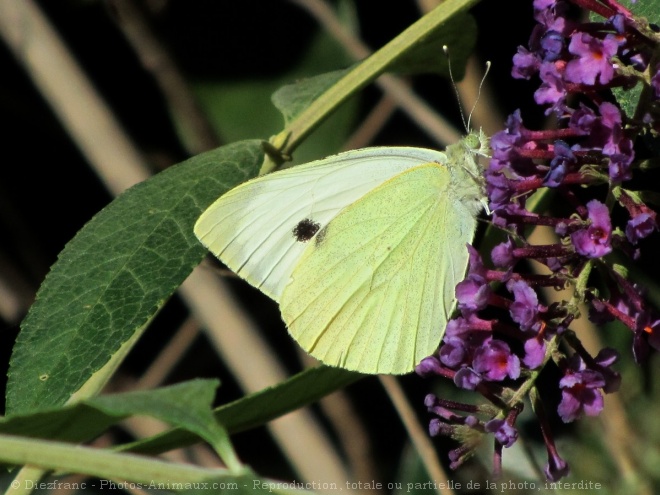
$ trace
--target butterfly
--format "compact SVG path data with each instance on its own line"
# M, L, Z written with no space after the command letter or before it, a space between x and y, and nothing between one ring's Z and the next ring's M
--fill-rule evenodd
M412 371L420 360L436 351L455 306L455 286L464 277L468 261L467 244L473 240L478 215L486 204L484 179L478 156L488 156L488 138L481 132L473 132L443 151L408 147L372 147L350 151L252 179L225 193L200 216L193 230L200 241L231 270L280 304L281 315L291 335L305 351L326 364L369 374L402 374Z

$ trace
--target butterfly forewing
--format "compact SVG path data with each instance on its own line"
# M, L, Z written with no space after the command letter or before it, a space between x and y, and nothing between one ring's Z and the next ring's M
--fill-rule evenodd
M326 159L267 175L247 182L233 189L221 197L202 214L195 226L195 233L202 243L231 269L278 302L299 259L310 240L309 236L301 232L301 226L317 225L321 229L345 207L353 203L383 182L408 169L430 161L444 162L446 158L443 152L414 148L367 148L340 154Z

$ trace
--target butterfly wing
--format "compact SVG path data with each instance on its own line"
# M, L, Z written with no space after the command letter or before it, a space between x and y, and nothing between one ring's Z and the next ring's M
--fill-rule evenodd
M408 169L430 161L444 162L446 158L443 152L416 148L367 148L344 153L251 180L231 190L222 196L203 213L195 225L195 233L203 244L237 274L278 302L300 257L316 230L325 227L340 211L392 177Z
M308 352L327 364L367 373L401 374L411 371L420 360L435 352L455 303L454 288L464 275L468 258L466 244L472 240L476 226L475 213L467 210L461 199L450 194L450 172L444 164L428 163L408 170L388 180L345 208L310 241L292 272L290 283L285 287L280 302L281 312L292 336Z

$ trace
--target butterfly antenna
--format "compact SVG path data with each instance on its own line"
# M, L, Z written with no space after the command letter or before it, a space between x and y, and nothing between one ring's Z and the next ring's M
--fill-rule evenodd
M469 114L467 123L468 129L469 133L469 128L472 116L474 112L481 95L481 92L483 85L491 67L491 62L487 60L485 71L481 81L478 88L478 92L473 106Z
M461 103L461 98L456 84L454 79L451 65L451 61L447 45L443 45L443 51L447 59L449 76L455 93L459 108L461 119L464 126L467 132L469 133L469 119L466 123L465 117Z

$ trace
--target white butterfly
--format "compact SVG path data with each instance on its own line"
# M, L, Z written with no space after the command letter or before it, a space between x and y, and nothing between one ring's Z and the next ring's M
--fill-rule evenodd
M476 226L476 218L485 203L484 182L476 155L487 155L488 140L483 133L472 133L443 152L419 148L391 147L367 148L348 152L253 179L227 192L206 210L195 225L195 235L232 270L279 303L282 316L293 338L310 354L329 365L367 373L401 374L412 371L418 362L436 350L455 305L454 287L464 276L468 259L466 244L472 241Z

